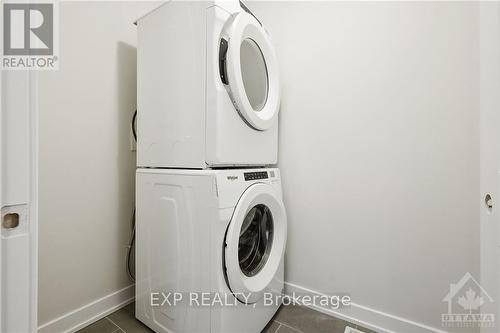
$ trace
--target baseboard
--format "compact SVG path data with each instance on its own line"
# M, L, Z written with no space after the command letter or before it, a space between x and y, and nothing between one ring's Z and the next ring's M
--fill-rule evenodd
M99 299L61 316L38 327L38 333L72 333L102 318L128 304L134 300L135 294L135 288L134 284L103 297Z
M336 317L381 333L398 333L402 332L409 333L448 333L439 329L380 311L356 303L352 303L350 308L335 310L327 307L315 306L310 306L310 308L331 316ZM322 293L290 283L285 283L285 293L290 295L294 292L297 294L309 294L322 295Z

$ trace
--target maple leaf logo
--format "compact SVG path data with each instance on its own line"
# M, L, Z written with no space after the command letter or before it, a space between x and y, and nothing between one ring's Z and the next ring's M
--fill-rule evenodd
M472 310L478 310L480 306L484 304L484 300L482 296L477 296L475 291L470 288L469 289L466 293L465 297L463 296L459 297L457 303L462 306L465 310L469 310L469 313L472 313Z

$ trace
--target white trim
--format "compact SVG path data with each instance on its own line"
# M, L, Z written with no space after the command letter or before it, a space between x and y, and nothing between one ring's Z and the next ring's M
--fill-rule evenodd
M30 71L29 76L29 96L30 100L29 107L29 144L28 148L29 158L29 211L28 215L30 232L30 269L31 273L30 280L30 311L31 313L30 332L36 332L38 323L38 198L39 150L39 129L38 88L38 71Z
M38 333L70 333L75 332L82 328L91 324L117 310L133 302L135 295L135 285L131 285L122 289L112 293L77 309L65 314L60 317L53 320L42 325L38 328Z
M342 319L347 321L381 333L398 333L402 332L409 333L447 333L447 332L433 327L404 318L373 309L356 303L351 303L351 307L344 309L334 310L330 308L318 306L310 306L310 308L318 311L330 316ZM306 293L308 294L323 295L322 293L287 282L285 282L285 294L290 295L293 293L302 294Z

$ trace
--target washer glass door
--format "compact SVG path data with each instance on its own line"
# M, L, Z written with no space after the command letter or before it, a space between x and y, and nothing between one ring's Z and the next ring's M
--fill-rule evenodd
M265 130L274 125L279 110L280 98L279 76L276 56L269 35L257 20L251 15L246 12L241 12L232 17L224 27L220 44L219 55L220 76L236 108L246 123L256 130Z
M286 239L286 216L282 201L271 185L258 183L249 187L243 194L237 204L226 234L224 256L228 286L234 295L242 302L253 303L262 298L265 291L278 271L284 254Z
M268 207L263 204L258 204L249 210L244 219L240 230L238 250L238 258L240 268L244 275L251 277L260 272L267 261L272 246L273 238L273 217Z

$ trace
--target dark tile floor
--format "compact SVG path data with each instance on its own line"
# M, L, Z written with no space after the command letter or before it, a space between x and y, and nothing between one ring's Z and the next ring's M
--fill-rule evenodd
M262 333L344 333L346 326L358 329L364 333L376 333L373 331L362 327L334 317L329 316L317 311L301 306L282 306L274 318Z
M282 306L274 318L264 330L262 333L344 333L346 325L355 328L365 333L375 333L375 332L347 322L321 313L302 306ZM135 304L133 303L82 329L77 333L153 333L150 329L135 319Z

